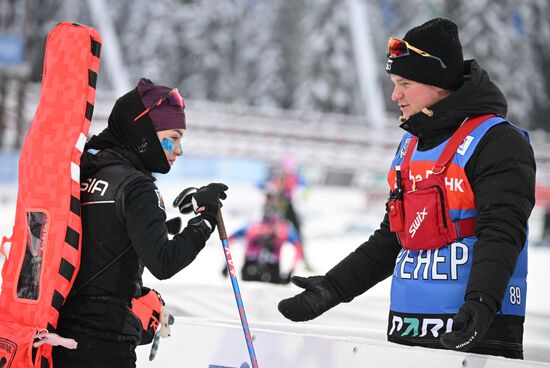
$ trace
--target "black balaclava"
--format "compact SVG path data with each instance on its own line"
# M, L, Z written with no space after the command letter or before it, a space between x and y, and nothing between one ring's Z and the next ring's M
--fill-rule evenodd
M88 142L87 148L103 149L108 148L118 149L122 148L136 155L145 169L151 172L166 173L170 170L170 166L159 140L150 113L144 115L134 122L134 118L138 116L146 109L139 92L145 89L150 93L161 90L167 93L171 90L167 87L155 85L149 80L141 78L137 87L120 97L116 102L109 117L107 128ZM173 116L178 121L173 128L185 128L185 116L182 109L164 103L155 110L174 111Z

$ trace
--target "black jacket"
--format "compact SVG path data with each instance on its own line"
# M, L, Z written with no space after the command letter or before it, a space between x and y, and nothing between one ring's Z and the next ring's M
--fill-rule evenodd
M483 138L465 167L466 174L474 192L477 215L475 233L478 239L475 245L474 258L465 298L481 294L490 299L498 310L504 296L506 287L515 268L516 260L525 243L527 231L526 224L534 204L535 174L536 167L532 148L525 138L509 123L502 123L490 129ZM505 98L496 85L491 82L487 73L473 60L465 63L466 74L463 86L443 100L430 107L433 112L432 118L420 112L402 123L400 127L419 137L418 150L427 150L437 146L453 134L466 117L487 114L494 114L505 117L507 110ZM397 256L401 248L394 233L390 232L387 213L378 230L364 243L327 273L329 279L338 292L342 301L349 301L392 274ZM487 337L499 333L499 318L495 318L492 329L488 332ZM523 318L516 334L514 343L521 342Z
M169 278L192 262L204 246L208 236L201 227L189 226L169 240L165 224L166 216L162 199L152 177L132 154L120 149L104 149L94 154L85 151L81 161L81 211L83 230L82 252L80 267L73 289L60 313L59 330L87 333L108 340L138 342L141 330L138 320L129 312L130 300L141 295L143 265L160 280ZM102 272L99 271L123 252L123 256Z
M210 234L204 227L191 225L169 240L167 231L164 203L150 172L167 172L170 167L149 116L145 115L137 123L132 120L145 109L136 88L118 99L110 115L107 128L88 142L81 159L81 196L82 250L80 268L75 283L60 312L58 328L62 335L72 337L90 336L109 341L128 342L135 345L140 341L141 328L139 320L129 310L132 298L141 296L142 283L141 276L145 265L158 280L169 278L192 262L203 247Z
M166 216L161 195L154 183L154 179L132 154L120 149L105 149L93 154L89 151L84 153L81 162L81 211L83 230L82 252L80 267L73 289L60 313L59 330L87 333L108 340L138 342L141 330L137 319L129 312L130 300L141 295L143 265L158 279L167 279L191 263L204 246L208 236L201 227L189 226L169 240L165 224ZM102 272L100 270L124 252L123 256Z

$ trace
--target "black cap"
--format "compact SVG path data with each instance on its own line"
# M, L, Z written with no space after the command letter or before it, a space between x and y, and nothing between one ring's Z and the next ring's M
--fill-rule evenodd
M408 31L403 39L413 46L441 59L447 67L443 68L438 60L420 55L412 50L408 56L387 60L386 71L390 74L394 74L418 82L439 87L450 90L457 90L463 83L464 63L461 43L458 34L458 27L453 21L442 18L435 18Z

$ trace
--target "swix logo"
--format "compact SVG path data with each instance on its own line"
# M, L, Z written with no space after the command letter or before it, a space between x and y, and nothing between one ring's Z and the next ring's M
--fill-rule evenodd
M409 229L409 233L411 234L411 239L414 237L417 231L428 214L427 210L426 212L426 206L422 211L418 212L416 217Z
M80 188L82 192L88 192L92 194L96 191L100 193L100 197L104 195L109 185L109 183L105 181L96 179L97 178L88 178L86 181L81 183L81 188Z

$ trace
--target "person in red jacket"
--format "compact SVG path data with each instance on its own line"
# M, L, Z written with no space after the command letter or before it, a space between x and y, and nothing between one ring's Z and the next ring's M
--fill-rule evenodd
M255 221L237 230L227 239L231 243L238 239L244 238L246 242L245 251L245 260L241 272L243 281L257 281L284 284L290 282L290 278L296 267L302 258L302 244L295 228L289 221L280 217L277 210L268 204L264 209L264 213L261 221ZM285 243L289 243L295 246L295 255L293 265L289 273L285 274L281 274L280 269L280 260L282 248Z

